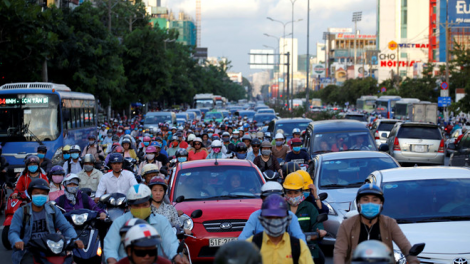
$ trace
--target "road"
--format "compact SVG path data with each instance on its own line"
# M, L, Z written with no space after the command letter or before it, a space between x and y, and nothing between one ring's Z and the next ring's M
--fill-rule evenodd
M0 259L2 260L2 264L8 264L12 263L11 260L11 251L6 250L3 246L0 246ZM326 257L326 264L331 264L333 263L332 258L332 248L328 248L330 247L324 249ZM3 226L4 218L5 220L3 213L0 217L0 223L2 223L2 227L1 225L0 228L3 232ZM446 167L448 164L449 158L446 157L445 162Z

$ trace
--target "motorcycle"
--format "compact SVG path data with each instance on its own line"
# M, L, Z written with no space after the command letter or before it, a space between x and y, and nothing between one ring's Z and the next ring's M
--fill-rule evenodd
M7 206L5 212L5 220L3 224L2 237L2 241L4 246L7 250L11 250L13 248L12 247L8 239L8 234L13 216L16 211L17 210L24 205L30 202L30 198L27 196L25 192L21 192L23 193L19 193L16 199L13 199L11 195L9 197L7 201Z
M127 206L126 195L119 193L113 193L109 194L106 194L100 197L100 201L99 199L100 205L98 205L102 208L106 208L107 213L110 220L113 221L120 216L126 213L127 211Z
M69 264L73 263L73 255L70 251L75 248L75 240L66 238L61 235L62 234L48 234L40 238L30 240L26 247L29 252L33 255L34 260L34 264L63 264L61 263Z
M183 213L180 217L179 215L180 222L183 224L179 227L173 227L174 230L177 237L180 241L180 243L177 249L177 253L188 259L189 263L192 264L189 248L185 242L186 237L190 237L196 239L197 239L195 236L188 234L185 233L184 229L192 229L191 225L193 225L193 223L192 219L201 217L202 215L202 210L198 209L191 213L191 217Z

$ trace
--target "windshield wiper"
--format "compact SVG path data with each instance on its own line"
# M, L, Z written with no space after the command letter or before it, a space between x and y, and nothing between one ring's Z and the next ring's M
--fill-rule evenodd
M25 133L29 133L33 139L34 139L41 145L43 145L42 141L30 130L29 129L29 124L28 124L24 126L22 131L23 137Z
M398 224L403 223L415 223L415 221L413 221L406 219L395 219L397 223L400 223Z
M359 187L361 186L364 185L365 182L364 181L362 182L351 183L346 186Z
M415 222L418 222L416 223L427 222L434 222L450 220L451 221L466 220L470 220L470 216L443 216L441 217L435 217L424 219Z
M323 185L320 187L332 188L336 187L340 187L343 188L347 186L348 185L333 184L326 184L328 185Z
M333 151L329 150L317 150L319 151L315 151L314 154L323 153L328 153Z
M238 198L242 197L249 198L255 198L256 196L252 194L226 194L228 195L224 195L208 197L207 199L217 199L215 200L222 199Z

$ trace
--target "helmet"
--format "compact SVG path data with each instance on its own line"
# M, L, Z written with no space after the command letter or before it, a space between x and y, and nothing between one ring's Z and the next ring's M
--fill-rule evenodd
M295 128L292 130L292 134L300 134L301 132L299 128Z
M252 139L251 136L247 134L246 134L242 137L242 141L245 140L249 140L251 143Z
M302 142L300 138L293 138L291 141L291 145L294 146L298 146L302 145Z
M135 185L134 185L130 188L129 189L126 196L127 202L129 205L133 205L140 204L146 202L150 200L152 195L150 189L147 185L143 184L137 184Z
M66 145L62 148L62 152L69 152L71 148L71 146L70 145Z
M287 217L288 215L288 207L287 203L284 198L279 195L275 194L271 194L273 195L270 195L263 201L261 209L261 214L259 214L263 217Z
M275 135L275 139L284 139L284 135L280 133L278 133Z
M144 220L137 218L133 218L129 220L121 227L120 232L121 237L125 235L127 235L126 234L130 228L131 228L135 225L141 224L145 224L148 223Z
M131 132L131 130L127 129L125 131L126 136L127 134L128 136Z
M127 143L131 145L132 142L131 139L127 138L123 138L122 142L121 140L121 145L124 145L122 144Z
M276 180L277 177L275 176L278 176L277 172L275 172L271 170L267 170L263 172L263 175L267 182L268 181L272 181Z
M112 141L119 141L119 136L115 135L112 137Z
M81 149L79 145L73 145L70 149L70 153L77 152L81 153L79 152L81 152Z
M193 134L190 134L187 139L188 141L192 141L197 137Z
M47 152L47 147L44 145L39 145L37 148L37 152L41 151L42 152Z
M37 179L32 180L28 187L28 194L31 195L34 188L35 189L40 189L45 190L49 193L50 188L48 182L45 180L41 178L37 178Z
M226 131L222 133L222 137L226 137L226 136L230 137L230 133Z
M261 143L261 148L271 148L272 146L272 144L268 141L266 140Z
M238 129L234 129L236 130L233 130L232 134L238 134L239 134L239 130ZM239 135L237 135L237 136L238 136Z
M299 174L295 172L288 174L284 181L283 186L286 190L302 190L304 186L304 181L303 177Z
M86 154L83 159L83 163L94 163L95 161L94 155L90 154Z
M222 148L222 142L219 140L214 140L213 142L212 140L211 147L212 148Z
M148 148L147 146L146 153L157 153L157 151L155 147L156 146L149 146Z
M142 176L146 176L147 174L154 173L159 173L160 171L157 165L153 164L147 164L143 166L142 172Z
M261 188L261 197L263 198L268 196L272 194L276 194L282 196L283 194L283 188L280 183L273 181L267 181Z
M202 143L202 139L200 137L196 137L193 141L194 142L198 142Z
M393 254L386 244L377 240L367 240L360 243L356 248L353 253L352 259L352 263L362 263L391 264L395 263L395 259Z
M251 145L260 145L261 143L259 139L257 138L253 138L252 142L251 140Z
M123 156L121 154L117 153L111 153L109 156L109 162L110 164L117 163L122 163L123 161Z
M187 158L188 154L188 153L186 149L181 148L177 150L175 154L176 157L181 157L186 156Z
M88 137L88 139L96 139L96 136L94 134L90 134Z
M144 136L143 138L143 142L150 142L151 140L149 136Z
M77 185L81 181L77 174L71 173L69 174L64 178L62 183L63 183L64 187L65 186L69 183L73 181L76 181Z
M114 148L113 153L124 153L124 150L122 146L118 145Z
M228 243L219 248L214 259L214 264L230 264L234 263L257 264L262 264L262 258L259 249L252 243L245 241L233 241Z
M270 139L272 137L271 132L265 132L264 135L265 137Z
M305 190L309 190L309 185L314 183L309 173L303 170L299 170L295 172L297 173L303 177L304 183L303 189Z
M168 188L168 186L165 181L165 180L159 177L154 177L150 180L150 184L149 182L148 186L151 190L154 185L159 185L163 186L164 190L164 192L166 192Z
M53 166L49 172L49 174L48 172L49 177L53 175L65 175L65 172L62 166L56 165L57 166Z
M293 172L300 170L300 166L296 163L292 162L287 162L289 163L284 163L281 168L282 172L284 177L288 175Z
M245 152L247 151L247 147L245 143L241 142L236 145L236 150L235 150L236 152L245 151Z
M356 200L356 204L358 204L361 197L365 195L374 195L380 198L383 204L384 202L384 198L382 189L378 186L372 183L369 183L362 185L359 189L357 193Z
M39 166L40 161L38 157L34 155L29 155L31 156L26 157L25 161L25 165L26 167L32 163L37 163Z
M132 246L145 247L151 247L155 246L155 250L157 250L157 246L161 243L160 235L155 228L148 224L139 224L131 227L126 234L124 240L124 247Z

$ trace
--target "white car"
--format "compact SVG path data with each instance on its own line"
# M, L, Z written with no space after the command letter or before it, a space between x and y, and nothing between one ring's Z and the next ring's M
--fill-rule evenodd
M454 167L413 167L409 168L399 168L371 172L367 181L375 183L381 187L384 193L385 202L381 213L395 219L411 244L426 243L423 252L417 256L422 263L445 264L467 264L470 259L470 170L466 168ZM394 252L397 260L404 256L395 245ZM351 217L355 213L350 211L347 216ZM401 264L405 264L405 260L397 262Z

